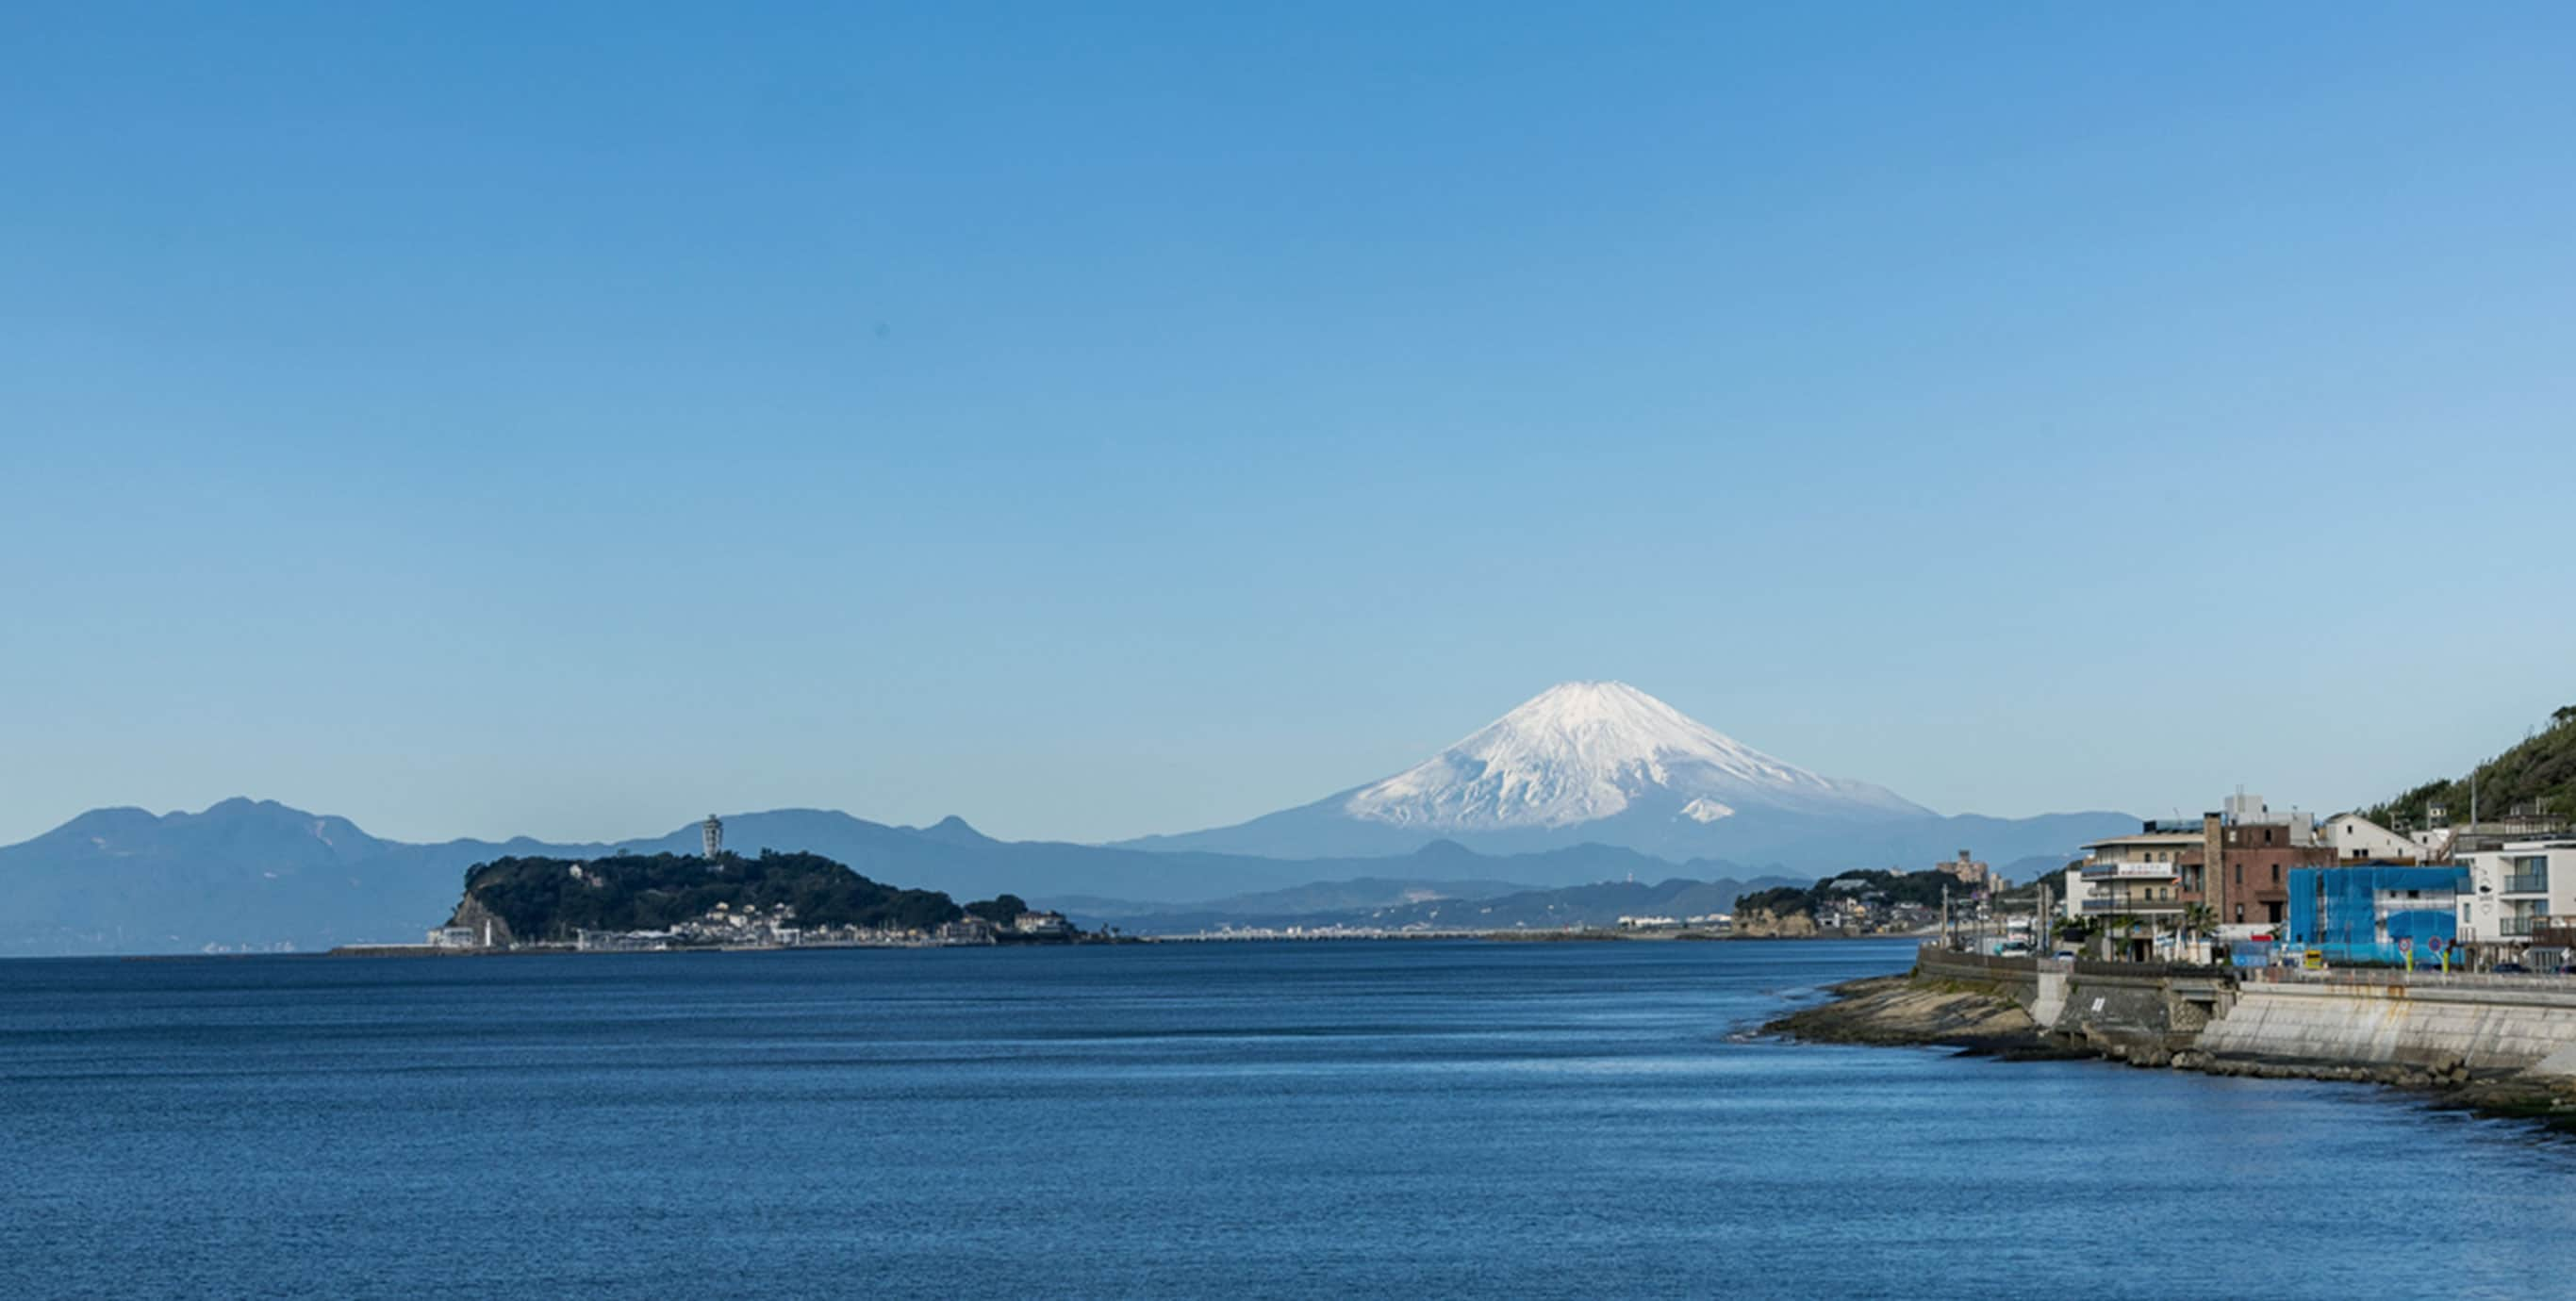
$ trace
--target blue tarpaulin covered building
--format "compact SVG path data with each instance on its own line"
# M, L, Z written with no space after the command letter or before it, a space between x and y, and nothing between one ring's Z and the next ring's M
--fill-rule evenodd
M2287 939L2298 946L2321 949L2329 962L2402 963L2406 957L2399 941L2410 942L2417 963L2433 962L2436 939L2447 946L2457 935L2456 899L2469 883L2465 868L2359 864L2348 866L2292 868L2288 874Z

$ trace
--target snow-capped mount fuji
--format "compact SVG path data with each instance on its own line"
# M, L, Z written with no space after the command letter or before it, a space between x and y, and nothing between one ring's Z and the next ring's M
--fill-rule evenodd
M1550 688L1413 768L1309 804L1228 827L1126 842L1126 847L1302 858L1407 854L1436 839L1452 840L1480 853L1527 853L1594 842L1671 859L1716 858L1748 865L1778 864L1799 870L1899 864L1926 865L1965 846L1998 865L2034 855L2070 855L2083 840L2132 828L2126 814L2087 813L2014 820L1944 816L1874 784L1822 775L1732 739L1637 688L1618 682L1568 682Z
M1659 699L1621 682L1568 682L1551 688L1417 766L1348 794L1341 806L1354 819L1441 833L1566 827L1635 812L1659 812L1702 825L1760 810L1863 817L1924 816L1931 812L1875 785L1829 778L1753 749L1681 713Z

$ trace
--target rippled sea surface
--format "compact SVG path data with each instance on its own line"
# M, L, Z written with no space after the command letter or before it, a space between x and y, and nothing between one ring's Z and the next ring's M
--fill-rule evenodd
M1451 942L496 958L0 961L0 1296L418 1296L1004 1294L1183 1297L1297 1295L2564 1296L2576 1151L2513 1125L2436 1113L2362 1086L2215 1079L2091 1063L2007 1064L1924 1051L1780 1045L1740 1033L1827 982L1906 966L1911 948L1886 942L1506 944Z

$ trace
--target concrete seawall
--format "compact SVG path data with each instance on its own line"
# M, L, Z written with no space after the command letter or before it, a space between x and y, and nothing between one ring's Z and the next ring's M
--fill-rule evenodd
M2021 1007L2049 1041L2143 1064L2176 1062L2232 1072L2258 1066L2287 1073L2363 1071L2391 1078L2446 1072L2576 1078L2576 986L2544 978L2436 978L2428 974L2341 972L2322 978L2294 973L2140 964L1981 957L1926 948L1914 972L1917 983L1987 992Z
M1766 1031L1823 1042L1951 1047L2013 1059L2094 1057L2224 1075L2369 1082L2416 1090L2435 1105L2525 1121L2576 1138L2576 982L2552 977L2351 971L2317 973L2182 965L1982 957L1925 946L1911 972L1840 984L1834 1002L1802 1008L1765 1026Z
M2218 1062L2237 1060L2436 1069L2464 1065L2470 1071L2576 1075L2576 990L2387 984L2249 983L2237 989L2232 1008L2200 1032L2195 1046Z

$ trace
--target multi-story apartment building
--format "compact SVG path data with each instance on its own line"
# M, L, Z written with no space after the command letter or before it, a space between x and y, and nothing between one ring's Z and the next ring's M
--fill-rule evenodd
M2163 940L2179 931L2187 908L2202 899L2203 877L2199 861L2203 835L2195 825L2149 821L2139 833L2108 838L2085 845L2086 857L2066 874L2066 915L2099 920L2114 917L2138 919L2132 932L2109 937L2113 947L2133 957L2148 958Z
M2458 935L2464 942L2512 947L2532 944L2536 932L2576 917L2576 838L2561 837L2504 843L2500 849L2468 853L2461 858L2470 878L2460 897Z

